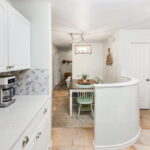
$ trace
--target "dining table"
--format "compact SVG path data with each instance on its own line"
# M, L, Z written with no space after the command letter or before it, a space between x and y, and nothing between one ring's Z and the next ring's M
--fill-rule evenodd
M85 92L94 92L94 88L92 89L85 89L87 90L83 89L82 90L77 88L76 85L76 84L80 84L84 85L82 84L87 85L96 84L96 81L93 79L88 79L87 82L82 82L82 80L78 79L73 79L69 90L69 113L71 118L72 116L73 104L73 100L76 100L76 98L73 98L73 94L76 93L77 94L79 92L85 91L83 92L87 91Z

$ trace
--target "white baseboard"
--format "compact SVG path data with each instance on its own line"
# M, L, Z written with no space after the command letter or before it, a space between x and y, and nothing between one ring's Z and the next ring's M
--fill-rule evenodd
M136 136L131 139L128 141L120 144L112 145L105 145L103 146L99 145L95 145L95 144L93 141L94 150L117 150L121 149L126 148L134 144L138 139L140 135L141 131L141 130L140 128Z

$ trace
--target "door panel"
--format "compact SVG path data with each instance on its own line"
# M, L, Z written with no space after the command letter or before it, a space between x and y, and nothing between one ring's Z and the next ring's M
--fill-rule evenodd
M30 145L29 144L29 148L26 150L36 150L36 143L34 139L33 139Z
M7 61L7 13L6 4L4 2L0 2L0 72L6 71Z
M148 81L146 81L146 79L150 79L150 44L145 44L133 43L135 44L131 44L130 47L128 55L128 71L127 71L129 76L130 75L139 79L140 79L139 90L139 102L140 108L145 109L149 108L150 106L150 82Z
M21 69L26 69L30 67L30 24L20 13L16 11L13 7L9 6L9 65L14 67L12 69L16 70Z
M45 119L41 125L41 126L38 133L40 133L39 135L39 139L38 137L36 145L36 150L47 150L49 145L50 140L49 135L50 137L50 130L49 119L47 119L49 118Z

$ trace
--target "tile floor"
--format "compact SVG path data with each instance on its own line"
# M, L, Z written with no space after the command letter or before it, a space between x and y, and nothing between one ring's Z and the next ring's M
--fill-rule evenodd
M53 110L52 117L52 126L55 128L59 128L76 127L92 127L94 126L94 122L92 117L91 112L82 112L79 119L77 119L77 106L73 107L73 114L71 118L68 113L69 113L69 103L68 92L66 90L62 90L58 92L58 95L56 90L53 94L54 95L53 100L52 108L53 106L52 112ZM63 96L60 96L61 95Z

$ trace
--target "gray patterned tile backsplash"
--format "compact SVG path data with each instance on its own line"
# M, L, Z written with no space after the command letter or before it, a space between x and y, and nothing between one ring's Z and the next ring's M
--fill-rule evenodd
M47 69L34 69L30 70L22 71L18 73L17 72L16 79L17 77L16 90L16 95L44 95L49 94L49 70Z

